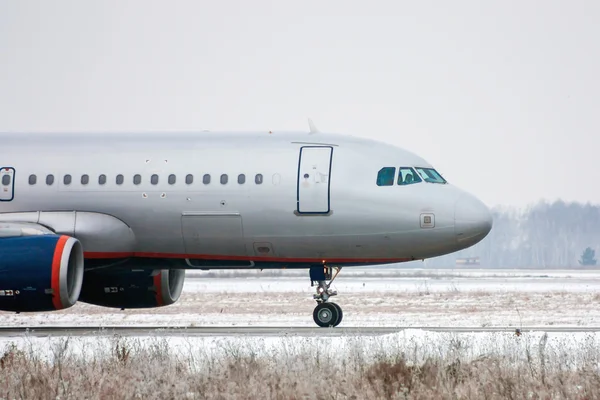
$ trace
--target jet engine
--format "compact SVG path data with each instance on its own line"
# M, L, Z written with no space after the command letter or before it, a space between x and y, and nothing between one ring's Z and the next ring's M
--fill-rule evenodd
M150 308L164 306L175 303L181 295L185 277L185 270L172 269L152 270L99 270L86 271L79 300L91 304L107 307L111 307L124 309L129 308Z
M68 308L72 306L77 302L82 285L84 265L84 259L82 246L78 240L70 236L51 234L37 234L30 236L21 236L20 232L13 237L3 237L0 241L0 310L22 312L50 311Z

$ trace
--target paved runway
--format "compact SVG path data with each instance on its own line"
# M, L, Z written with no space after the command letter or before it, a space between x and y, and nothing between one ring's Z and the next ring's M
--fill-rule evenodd
M91 326L87 327L77 326L39 326L37 327L0 327L0 337L14 337L26 335L39 337L58 336L83 336L106 335L133 336L185 336L202 337L225 336L306 336L377 336L399 332L408 329L415 329L436 332L467 333L472 332L509 332L516 333L516 327L378 327L338 327L334 328L302 327L187 327L183 326L173 327L149 326ZM600 327L567 327L550 326L546 327L519 327L521 334L533 331L554 332L600 332Z

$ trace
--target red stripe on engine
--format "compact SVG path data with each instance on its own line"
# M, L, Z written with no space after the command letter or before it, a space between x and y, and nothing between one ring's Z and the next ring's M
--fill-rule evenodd
M61 236L58 240L55 249L53 257L51 277L51 287L53 291L53 304L55 309L58 310L63 309L63 307L60 296L60 281L61 261L65 245L69 238L68 236Z
M162 291L161 281L162 271L155 275L153 279L156 293L156 298L157 306L163 306L164 304L163 300Z

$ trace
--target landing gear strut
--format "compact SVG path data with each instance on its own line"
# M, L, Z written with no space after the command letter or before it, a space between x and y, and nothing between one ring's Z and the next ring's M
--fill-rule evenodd
M316 293L313 297L318 303L313 313L313 318L316 324L321 327L334 327L340 324L343 317L343 313L341 307L335 303L329 302L330 297L337 295L337 292L330 289L330 286L341 270L341 267L331 267L326 265L310 267L311 286L317 286ZM332 274L334 270L336 274Z

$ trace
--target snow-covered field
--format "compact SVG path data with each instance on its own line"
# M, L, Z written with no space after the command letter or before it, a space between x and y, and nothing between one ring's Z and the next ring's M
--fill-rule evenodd
M417 329L406 329L396 333L378 336L358 336L351 334L335 337L323 337L312 334L277 337L212 336L208 337L182 337L154 336L122 337L108 333L102 333L97 336L72 337L68 339L68 354L76 356L92 353L110 355L117 343L128 346L132 350L159 347L169 350L169 354L184 358L197 358L199 362L227 357L234 351L239 358L255 355L277 358L285 353L288 358L310 349L323 357L341 362L359 348L364 362L372 362L383 355L402 354L415 363L421 363L432 357L442 359L454 356L462 361L471 361L483 355L505 357L516 360L521 359L529 352L529 356L538 357L541 346L547 357L554 359L567 356L575 365L591 359L600 364L600 332L546 333L542 331L526 332L519 336L509 332L488 333L484 332L470 333L435 332ZM0 349L8 343L15 343L22 349L52 359L64 347L67 340L61 337L37 337L25 336L0 339Z
M263 338L251 337L200 338L162 337L123 338L107 336L67 338L13 338L0 353L2 376L0 380L1 398L72 399L84 397L90 399L161 399L165 398L214 399L236 398L245 399L360 399L457 399L554 398L597 399L599 393L600 335L595 333L525 333L520 336L508 333L439 333L420 330L405 330L399 333L376 337L299 337L295 336Z
M266 337L254 336L200 337L170 336L120 337L107 330L97 336L69 337L37 337L25 335L0 338L0 365L4 379L0 380L0 398L77 399L83 392L88 399L162 398L217 399L230 398L377 399L410 398L437 399L470 398L560 398L599 399L600 332L543 332L546 326L600 326L600 273L589 271L549 271L427 270L371 271L352 270L342 274L333 286L340 292L336 299L346 312L341 326L395 326L412 327L386 336L348 335L329 337L313 333ZM238 326L312 326L313 291L307 278L301 276L224 278L196 272L189 274L180 302L171 306L149 310L114 310L83 304L59 312L26 314L0 313L0 326L81 325ZM518 335L510 332L470 333L435 332L413 328L420 326L539 326L539 330Z
M349 269L343 271L333 284L339 295L333 299L344 309L344 319L341 326L403 326L408 327L431 326L600 326L600 271L576 270L568 271L544 270L417 270ZM146 310L124 310L110 309L79 303L70 309L57 312L25 314L0 313L0 326L80 325L240 326L313 326L312 313L315 303L312 299L313 292L308 277L300 277L297 270L280 277L260 277L260 272L249 271L250 277L232 278L216 278L214 274L194 271L188 274L181 299L172 306Z

